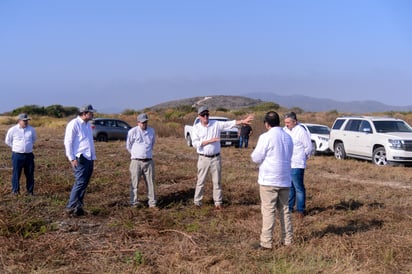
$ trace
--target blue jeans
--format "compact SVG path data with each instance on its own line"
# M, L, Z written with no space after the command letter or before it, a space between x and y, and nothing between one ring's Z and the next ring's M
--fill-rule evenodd
M12 193L19 193L20 191L19 182L21 175L23 169L26 179L26 189L28 194L33 194L34 188L34 153L18 153L12 152L12 164L13 168L12 177Z
M242 148L244 142L244 147L247 148L248 146L248 142L249 138L240 136L239 141L239 148Z
M296 202L296 207L297 207L296 211L300 213L304 213L306 207L305 203L306 197L306 193L304 183L304 173L305 169L301 168L292 168L291 173L292 181L292 185L290 189L289 196L289 209L292 213Z
M83 201L86 191L88 185L93 172L94 162L93 160L89 160L85 158L81 155L77 160L78 164L73 170L75 178L75 182L72 188L69 201L66 208L71 208L75 209L79 208L83 208Z

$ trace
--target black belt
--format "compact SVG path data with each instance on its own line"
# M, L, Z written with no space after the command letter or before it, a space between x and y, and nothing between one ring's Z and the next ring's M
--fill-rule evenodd
M152 160L152 158L145 158L141 159L139 158L135 158L131 160L136 160L144 162L148 162Z
M201 156L207 157L208 158L212 158L217 157L221 154L219 153L212 155L198 154Z

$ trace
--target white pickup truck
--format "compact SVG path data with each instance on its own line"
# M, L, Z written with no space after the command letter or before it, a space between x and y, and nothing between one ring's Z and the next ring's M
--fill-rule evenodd
M221 146L233 146L238 147L239 145L238 127L234 127L233 128L227 131L222 131L220 135L220 138ZM192 146L192 142L191 135L192 129L195 124L199 123L199 118L197 117L192 125L185 125L184 130L184 134L186 141L187 145L191 147ZM209 119L210 121L214 120L221 121L228 121L229 119L225 117L214 116L210 116Z

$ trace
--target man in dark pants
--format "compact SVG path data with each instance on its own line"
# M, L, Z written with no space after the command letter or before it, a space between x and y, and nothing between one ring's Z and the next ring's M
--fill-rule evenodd
M66 153L74 172L75 180L66 209L66 213L69 215L74 215L79 216L84 215L83 202L86 190L93 172L94 162L96 158L92 129L89 123L89 121L93 119L94 112L96 111L90 104L79 108L79 115L68 123L66 129L64 142Z
M12 163L13 167L12 182L12 193L16 195L20 194L20 188L19 181L23 169L26 179L26 186L27 194L33 195L34 189L34 161L33 146L37 138L35 129L27 124L30 119L26 113L22 113L18 115L18 120L17 124L9 129L6 134L5 143L12 148Z
M251 136L253 132L251 126L247 124L242 124L242 125L239 131L239 148L243 148L242 147L244 143L244 148L248 148L249 137Z

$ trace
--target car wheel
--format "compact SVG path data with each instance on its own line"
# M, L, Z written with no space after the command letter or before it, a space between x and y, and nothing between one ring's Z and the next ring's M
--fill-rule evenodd
M336 144L335 145L334 150L334 154L336 159L342 160L346 158L346 154L343 143L338 143Z
M316 155L316 151L317 147L316 146L316 142L314 141L311 142L312 144L311 156L312 156Z
M373 163L379 166L384 166L388 164L386 157L386 152L384 147L379 147L374 150L373 153L372 159Z
M107 142L108 140L108 138L106 134L103 133L99 133L101 134L98 134L97 139L96 137L97 141L102 142Z
M190 136L189 133L186 137L186 140L187 146L192 147L192 141Z

